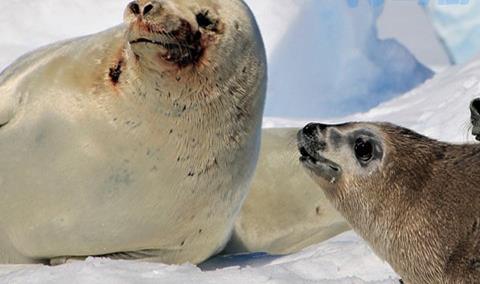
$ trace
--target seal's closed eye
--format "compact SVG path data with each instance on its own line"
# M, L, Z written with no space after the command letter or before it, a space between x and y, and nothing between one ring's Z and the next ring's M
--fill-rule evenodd
M201 28L212 31L218 31L217 26L218 28L218 20L213 19L209 11L208 10L204 10L196 14L196 20L200 28Z

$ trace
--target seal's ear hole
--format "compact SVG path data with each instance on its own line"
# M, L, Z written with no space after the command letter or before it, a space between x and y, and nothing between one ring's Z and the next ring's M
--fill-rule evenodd
M218 24L218 20L216 20L211 16L209 11L207 10L203 10L196 15L196 20L200 28L201 28L212 31L217 31Z
M364 165L371 161L374 155L374 146L372 142L363 138L359 138L355 141L354 148L355 154L360 163Z

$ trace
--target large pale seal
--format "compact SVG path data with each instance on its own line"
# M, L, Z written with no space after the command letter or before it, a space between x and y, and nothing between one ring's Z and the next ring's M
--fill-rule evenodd
M26 55L9 67L0 77L0 220L0 263L29 263L61 258L103 255L119 258L147 259L169 263L200 262L222 249L229 237L237 214L246 196L257 159L266 82L266 64L264 47L253 16L242 0L183 0L151 1L139 0L126 7L125 24L98 34L55 44Z
M298 128L278 129L264 129L262 133L262 144L256 172L252 183L252 187L236 222L232 239L226 248L228 252L267 252L271 254L289 254L300 250L310 245L319 243L349 229L348 225L345 220L329 202L322 191L308 175L298 161L298 155L295 147Z
M452 145L433 140L401 127L384 123L350 123L342 125L309 124L298 134L302 162L312 177L324 191L326 195L352 226L371 246L380 257L384 258L407 283L480 283L480 145Z

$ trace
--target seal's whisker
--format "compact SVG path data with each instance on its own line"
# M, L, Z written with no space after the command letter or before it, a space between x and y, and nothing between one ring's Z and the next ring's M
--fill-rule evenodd
M191 54L191 50L192 46L190 45L186 45L184 41L179 39L179 38L172 34L170 34L172 39L175 41L180 51L180 57L185 58L187 61L192 60L193 60L193 55Z

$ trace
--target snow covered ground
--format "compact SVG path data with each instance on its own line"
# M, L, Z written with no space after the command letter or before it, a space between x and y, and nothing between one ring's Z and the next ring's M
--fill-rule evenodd
M215 284L226 283L235 284L280 283L284 284L307 283L326 283L350 284L373 283L383 284L398 283L397 278L390 268L374 257L368 247L352 233L347 233L316 247L309 248L300 254L276 258L269 257L265 260L261 257L240 261L245 267L234 266L216 270L214 264L206 268L211 271L203 271L194 265L172 266L124 261L116 261L90 258L85 262L74 263L56 267L43 267L39 266L21 267L12 266L0 268L0 283L28 283L32 284L41 283L86 283L90 284L155 283L196 283ZM231 264L238 264L240 260L232 259ZM224 260L219 263L223 265L229 260Z

